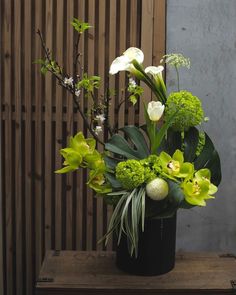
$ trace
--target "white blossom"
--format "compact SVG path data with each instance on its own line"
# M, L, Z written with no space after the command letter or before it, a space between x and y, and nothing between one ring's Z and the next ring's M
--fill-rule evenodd
M142 63L144 59L144 55L142 51L139 49L135 47L130 47L120 56L115 59L112 63L110 67L109 73L112 75L117 73L120 71L128 71L132 73L135 69L132 63L132 61L136 60L140 65Z
M155 77L156 75L161 74L164 69L164 67L162 66L156 66L158 67L154 66L150 66L146 68L145 69L145 73L149 73L153 76Z
M94 132L97 134L95 135L99 135L99 132L100 134L103 130L102 127L98 125L97 127L96 125Z
M104 115L105 114L98 114L100 115L96 115L95 119L101 123L103 123L106 119Z
M151 121L158 121L161 117L163 114L165 107L160 101L152 101L148 103L147 112Z
M130 78L129 79L129 85L132 87L136 87L136 85L137 85L135 81L132 77Z
M75 94L75 96L79 97L81 93L81 90L80 89L76 89Z
M64 84L69 86L73 86L73 78L71 77L67 78L64 78Z

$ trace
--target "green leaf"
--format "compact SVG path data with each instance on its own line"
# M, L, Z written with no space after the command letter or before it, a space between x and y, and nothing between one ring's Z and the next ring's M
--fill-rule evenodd
M109 141L105 144L105 149L109 151L129 159L142 159L148 156L148 150L147 146L145 147L146 143L143 135L139 129L137 127L133 126L127 126L122 129L127 137L131 140L134 145L134 148L126 139L125 141L124 137L118 134L113 135Z
M211 172L211 181L214 185L218 186L220 184L221 180L221 166L220 159L218 153L215 149L214 145L209 136L205 133L205 144L200 154L196 159L194 163L195 169L198 170L202 168L209 168Z
M168 129L171 125L175 117L178 112L178 110L168 119L170 120L166 121L156 135L155 138L152 148L152 153L157 153L157 151L166 133Z
M124 130L125 135L129 137L129 138L132 142L135 145L136 149L140 155L141 156L144 158L148 156L149 154L149 150L147 146L147 144L143 135L139 128L138 128L135 126L126 126L121 129L123 132Z
M79 21L77 18L73 18L73 22L72 20L71 24L75 29L77 31L81 34L86 30L90 28L91 26L90 27L89 23Z
M108 180L112 187L112 188L117 189L123 188L122 187L121 183L117 180L114 174L110 173L105 173L105 176L107 180Z
M108 156L106 156L105 155L104 160L106 164L106 167L110 169L114 170L117 165L119 162L119 160Z
M184 135L184 157L185 161L189 162L193 162L196 156L196 152L198 144L199 138L199 132L195 127L191 127Z

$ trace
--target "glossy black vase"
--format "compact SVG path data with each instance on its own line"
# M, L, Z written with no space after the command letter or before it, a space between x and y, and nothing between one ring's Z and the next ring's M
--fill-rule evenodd
M159 275L164 274L168 272L174 268L175 262L175 255L176 233L176 215L170 218L156 219L145 219L145 228L144 232L139 234L138 254L137 258L131 257L128 251L127 242L125 234L121 239L119 246L117 246L116 257L116 264L118 268L128 273L136 275L149 276Z

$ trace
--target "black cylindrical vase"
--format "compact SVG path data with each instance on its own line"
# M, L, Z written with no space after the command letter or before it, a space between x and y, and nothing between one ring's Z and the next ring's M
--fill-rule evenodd
M144 232L140 232L139 236L138 251L138 255L136 259L134 256L131 257L128 250L127 239L125 235L121 238L120 244L117 246L116 257L116 264L118 268L128 273L136 275L149 276L159 275L164 274L168 272L174 268L175 262L175 254L176 232L176 215L170 218L154 219L146 219Z

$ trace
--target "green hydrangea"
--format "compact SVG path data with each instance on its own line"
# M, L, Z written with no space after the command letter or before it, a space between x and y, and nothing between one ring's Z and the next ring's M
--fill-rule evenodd
M201 102L198 97L194 96L190 92L186 91L182 91L178 92L174 92L170 94L167 100L165 110L165 120L169 120L176 111L179 110L174 119L172 124L172 128L176 131L187 131L191 127L195 126L201 123L203 119L204 115Z
M118 163L116 167L116 179L120 182L124 189L131 190L137 187L143 183L145 178L144 177L144 168L140 162L140 161L135 160L131 159L126 161Z
M144 168L144 181L147 183L151 181L157 177L159 170L160 166L159 157L156 155L150 155L149 157L140 161L142 165Z

